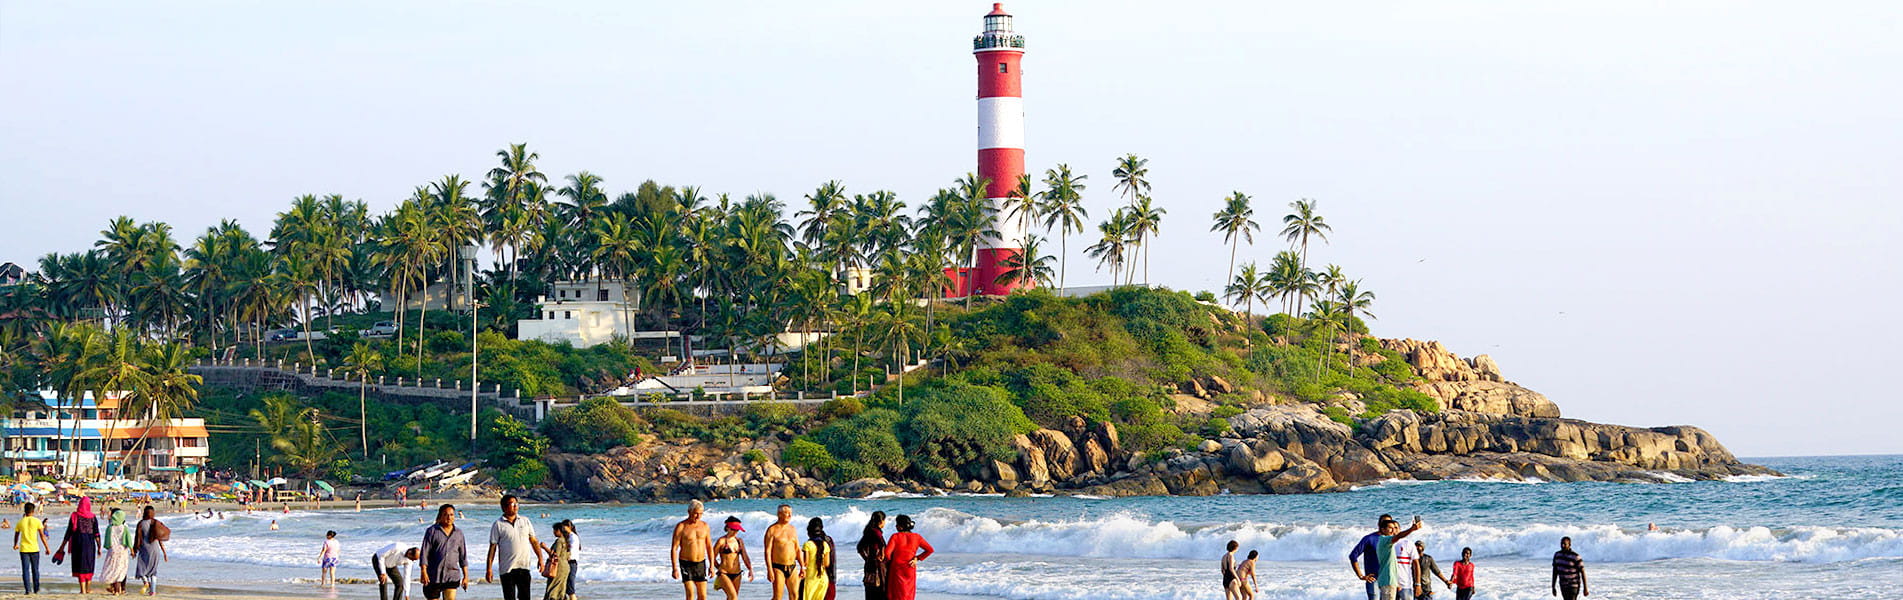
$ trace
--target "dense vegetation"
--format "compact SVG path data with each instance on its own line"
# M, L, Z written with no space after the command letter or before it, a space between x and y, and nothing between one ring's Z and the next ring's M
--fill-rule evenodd
M1330 228L1309 199L1293 203L1279 234L1290 244L1263 268L1234 258L1259 230L1249 196L1234 192L1210 221L1232 249L1223 298L1244 310L1240 316L1213 304L1217 297L1148 289L1148 251L1168 212L1152 198L1147 161L1131 154L1118 160L1110 187L1121 200L1081 251L1123 288L1077 300L1032 290L997 300L936 301L952 283L946 269L975 264L978 249L1005 219L1056 237L1058 255L1047 257L1048 240L1028 234L1001 279L1064 287L1071 235L1086 230L1085 176L1060 163L1039 182L1025 176L1002 203L987 200L989 182L968 174L911 207L890 190L851 195L837 180L821 184L797 210L765 192L738 198L646 182L610 201L601 177L583 170L554 185L535 165L540 156L519 144L497 151L498 164L477 182L453 174L417 187L384 215L339 196L299 195L261 237L230 220L208 229L184 247L165 223L113 218L90 250L47 254L25 283L0 288L0 365L8 368L10 395L47 386L64 391L127 389L171 415L193 413L197 383L183 370L194 356L245 357L318 365L352 378L467 379L473 337L483 383L538 396L601 392L670 350L622 340L588 349L509 339L516 320L536 316L532 302L560 280L619 281L641 292L640 326L680 331L737 354L771 354L773 335L787 331L827 331L824 341L789 355L783 391L854 393L877 387L869 398L834 401L814 416L766 403L733 417L702 419L664 410L638 414L600 399L558 414L536 429L489 415L475 449L447 414L424 407L367 406L340 393L301 399L244 399L217 391L198 411L252 434L254 454L269 443L275 462L297 471L366 474L384 465L460 454L487 457L514 470L511 481L533 480L542 448L597 452L653 437L727 443L776 436L791 440L786 460L839 478L878 474L950 481L982 459L1004 457L1012 435L1077 419L1117 423L1128 446L1149 452L1221 432L1221 417L1268 398L1323 403L1342 421L1399 407L1432 409L1431 399L1403 388L1412 374L1405 364L1361 338L1374 296L1333 266L1310 270L1310 242L1325 242ZM1211 377L1233 384L1212 411L1182 409L1177 393ZM269 343L268 333L279 327L331 332L326 340ZM358 339L355 331L385 318L398 324L394 339ZM244 463L241 440L218 442L220 464ZM393 309L449 293L452 310ZM843 284L851 272L870 273L871 288L850 294ZM462 248L488 248L489 268L459 259ZM471 325L468 301L453 296L472 283L479 305ZM932 367L900 378L888 375L921 360ZM1281 312L1258 318L1257 302Z

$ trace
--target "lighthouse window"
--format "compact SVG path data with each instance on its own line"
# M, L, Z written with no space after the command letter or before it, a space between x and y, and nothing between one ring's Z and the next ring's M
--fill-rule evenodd
M1008 63L1002 63L1002 62L998 64L999 73L1008 73Z

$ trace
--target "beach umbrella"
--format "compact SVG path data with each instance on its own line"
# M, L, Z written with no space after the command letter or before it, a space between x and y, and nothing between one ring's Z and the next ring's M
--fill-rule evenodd
M267 481L266 484L268 486L272 486L283 485L287 483L287 479L280 477L276 477Z
M248 487L246 483L242 482L234 482L229 486L232 491L247 491Z
M315 481L315 485L326 492L334 494L337 492L331 484L321 480Z
M55 484L57 488L62 489L70 489L76 487L75 485L69 482L64 481L60 481Z
M40 493L53 493L56 488L51 482L40 481L33 484L33 488Z
M264 488L269 487L269 484L258 480L249 480L249 484L254 488L258 488L260 489Z

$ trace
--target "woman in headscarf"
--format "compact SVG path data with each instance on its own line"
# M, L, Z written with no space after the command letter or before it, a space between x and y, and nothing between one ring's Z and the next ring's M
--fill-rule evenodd
M147 505L142 508L142 518L135 528L137 563L133 574L146 585L145 595L149 596L156 595L159 565L170 559L163 542L160 522L156 517L156 512L153 506Z
M56 555L64 554L70 562L71 573L78 579L80 594L89 594L95 570L95 561L100 540L100 530L97 518L93 511L90 497L81 496L77 510L70 516L68 526Z
M865 573L862 580L867 600L887 600L885 564L883 560L883 555L886 545L882 531L886 516L882 511L875 511L870 517L855 550L865 562Z
M103 540L106 556L103 566L98 572L98 578L105 581L109 594L124 594L127 573L129 568L132 549L134 545L134 528L126 522L125 512L118 508L112 508Z
M833 542L823 529L823 521L816 517L810 520L807 530L809 539L802 547L805 571L800 590L800 600L827 600L832 598L835 548Z
M895 520L896 533L888 539L885 555L887 574L887 600L913 600L916 593L916 564L933 554L933 548L919 535L912 532L915 522L907 515L898 515Z

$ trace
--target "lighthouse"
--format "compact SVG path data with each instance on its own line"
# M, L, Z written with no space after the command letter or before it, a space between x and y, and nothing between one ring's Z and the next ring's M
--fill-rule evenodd
M996 279L1010 268L1005 263L1021 252L1025 233L1022 221L1001 210L1005 201L1024 173L1024 112L1021 88L1021 60L1024 53L1024 37L1013 32L1012 16L1004 11L1000 3L993 3L993 10L983 17L984 30L972 40L977 65L977 173L980 179L989 181L986 195L993 208L999 209L993 229L998 232L979 241L975 266L956 282L962 293L1005 294L1017 288L1030 286L1034 283L1026 278L1004 285L997 284Z

